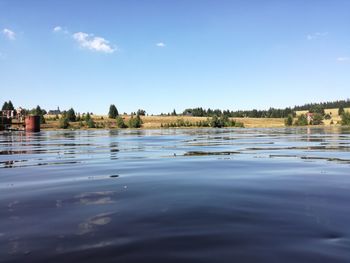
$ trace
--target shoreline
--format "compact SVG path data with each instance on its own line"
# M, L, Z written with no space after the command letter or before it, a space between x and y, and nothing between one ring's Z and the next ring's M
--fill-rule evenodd
M53 120L52 117L46 117L46 123L41 125L41 130L95 130L120 130L129 129L136 130L159 129L207 129L212 127L189 126L187 127L164 127L164 126L175 122L178 120L186 121L194 124L194 123L207 120L209 118L205 117L179 116L141 116L142 121L143 123L141 128L118 128L116 124L116 119L111 119L106 116L100 115L96 115L92 117L97 127L95 128L89 128L85 126L81 126L84 122L70 122L70 125L67 129L59 128L59 120ZM311 128L315 127L322 128L320 127L328 128L345 127L336 123L340 120L334 119L333 120L335 124L330 124L330 120L324 120L324 124L320 125L294 126L285 126L283 118L229 118L232 120L243 123L245 128L296 128L307 127ZM130 115L122 115L123 120L127 122L130 118ZM238 129L243 129L239 127L224 127L222 128Z

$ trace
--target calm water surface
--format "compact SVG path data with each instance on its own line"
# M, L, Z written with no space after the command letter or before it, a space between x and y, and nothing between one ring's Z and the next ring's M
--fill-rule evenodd
M350 262L350 129L288 129L215 129L92 131L46 131L36 134L14 133L0 133L0 262L266 262Z

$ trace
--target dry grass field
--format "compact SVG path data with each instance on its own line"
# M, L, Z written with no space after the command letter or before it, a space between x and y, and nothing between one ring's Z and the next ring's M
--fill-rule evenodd
M177 120L181 119L186 122L187 121L193 123L209 119L206 117L178 116L142 116L141 118L143 122L142 128L147 129L156 129L168 124L177 122ZM284 118L232 118L232 119L243 123L246 128L265 128L284 127ZM116 124L116 120L110 119L105 115L93 115L92 117L96 124L97 124L97 128L103 128L112 129L117 128ZM341 119L338 113L338 108L334 109L326 109L324 113L329 114L333 117L329 120L324 120L324 125L331 125L331 120L336 125ZM42 129L59 129L59 121L51 119L55 116L46 116L46 124L42 124ZM70 123L70 127L74 129L86 129L86 127L82 127L78 121L74 123ZM131 115L121 115L126 123L129 119ZM297 111L295 115L300 116L301 114L305 114L309 111ZM350 112L350 108L346 108L345 110Z
M142 128L149 129L161 128L162 125L164 125L177 122L177 120L181 119L188 122L195 123L201 121L205 121L209 118L205 117L179 116L142 116L141 118L143 122ZM284 119L280 118L232 118L232 119L243 123L245 127L249 128L270 127L284 127ZM96 115L91 116L99 128L116 128L116 120L107 118L107 116ZM42 129L59 129L59 120L51 120L48 116L46 119L46 124L42 124ZM79 121L74 123L70 123L70 128L80 128L84 129L86 127L80 127ZM122 115L125 122L129 120L130 116Z

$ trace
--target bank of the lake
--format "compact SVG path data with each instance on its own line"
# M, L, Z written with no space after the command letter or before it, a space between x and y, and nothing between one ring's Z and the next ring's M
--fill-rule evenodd
M192 124L207 121L208 117L179 116L140 116L143 123L141 129L158 129L166 126L170 124L175 123L180 120L185 122L194 123ZM245 128L280 128L285 127L284 118L229 118L243 124ZM105 115L93 115L92 118L96 125L96 129L113 129L117 128L116 119L112 119ZM45 116L46 123L41 126L43 130L59 130L59 120L55 119L55 116ZM340 117L336 117L338 118L333 118L333 124L331 124L331 120L323 120L324 124L322 126L328 127L329 126L334 127L338 126L337 122L340 122ZM81 122L70 122L70 129L88 129L86 125L81 126ZM121 115L125 122L129 120L131 116L129 115Z

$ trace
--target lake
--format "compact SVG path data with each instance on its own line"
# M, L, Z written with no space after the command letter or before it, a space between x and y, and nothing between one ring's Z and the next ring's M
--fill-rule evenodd
M43 131L37 134L0 132L0 262L241 262L350 262L350 128L332 128L231 129L100 130L80 131Z

